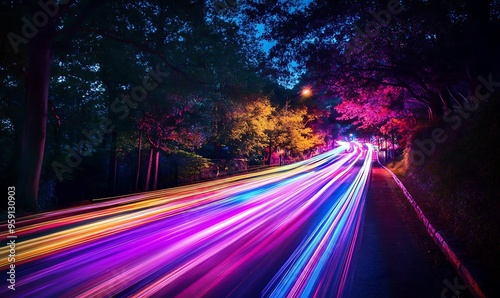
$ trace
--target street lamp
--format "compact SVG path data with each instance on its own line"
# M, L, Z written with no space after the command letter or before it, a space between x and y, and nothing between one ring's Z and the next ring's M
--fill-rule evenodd
M302 96L310 96L312 93L311 89L308 87L307 87L303 89L302 92Z

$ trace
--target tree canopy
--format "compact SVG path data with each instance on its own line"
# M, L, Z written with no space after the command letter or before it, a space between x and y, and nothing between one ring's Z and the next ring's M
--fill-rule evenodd
M200 173L208 164L204 158L248 158L264 155L271 146L270 136L283 105L282 89L273 78L264 73L266 55L257 36L257 27L243 22L243 9L251 2L225 6L209 1L75 1L10 1L2 4L2 19L6 22L2 29L1 51L2 108L1 143L6 146L1 165L4 183L18 184L18 204L21 209L31 211L68 203L69 190L79 189L73 196L76 200L169 186L167 168L174 167L176 179ZM288 148L295 154L319 145L320 141L306 142L314 133L308 126L304 110L300 110L295 129L303 129L281 141L279 145ZM276 142L271 150L278 150Z
M457 102L462 104L463 98L474 93L479 75L485 77L493 72L497 73L499 61L498 55L499 13L500 3L496 1L395 1L312 1L302 10L303 2L262 1L247 9L248 22L258 22L265 25L264 37L277 43L270 51L269 67L271 71L284 79L289 78L292 71L299 71L303 74L302 79L315 84L317 88L323 90L326 98L333 96L343 99L338 108L342 115L341 119L352 119L363 127L377 126L382 127L393 119L408 121L409 117L434 120L453 109Z
M93 190L82 188L82 198L156 188L165 185L167 161L171 155L217 159L266 157L269 162L274 151L298 156L331 142L345 124L380 134L396 133L398 141L406 142L416 128L461 109L475 99L478 82L497 84L499 40L499 1L370 1L237 1L215 2L207 0L177 1L9 1L2 4L2 26L0 77L2 81L0 122L1 143L5 148L0 166L5 181L17 180L19 205L30 211L60 200L57 190L72 184L89 185L83 178L107 176L107 190L97 194ZM124 172L135 177L135 183L125 182ZM299 95L305 85L311 90L309 96Z

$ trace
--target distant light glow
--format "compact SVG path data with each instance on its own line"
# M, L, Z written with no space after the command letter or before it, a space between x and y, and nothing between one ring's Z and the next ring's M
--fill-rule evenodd
M302 92L302 96L310 96L312 93L311 89L308 87L307 87L303 89Z

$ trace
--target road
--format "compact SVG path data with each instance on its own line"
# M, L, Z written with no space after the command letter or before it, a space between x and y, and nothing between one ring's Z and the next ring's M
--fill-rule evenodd
M352 264L359 237L372 163L372 147L357 143L352 152L346 152L346 144L331 151L302 162L264 171L164 190L139 194L115 200L104 200L94 204L26 217L18 222L16 228L16 285L15 296L5 285L0 290L0 297L108 297L112 296L159 297L288 297L338 297L352 293ZM0 268L5 273L8 269L7 258L1 257ZM1 256L8 255L8 247L4 246L0 249Z

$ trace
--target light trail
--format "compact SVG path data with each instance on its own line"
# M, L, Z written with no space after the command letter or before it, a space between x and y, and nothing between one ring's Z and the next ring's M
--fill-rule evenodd
M372 149L356 144L354 152L346 152L347 143L334 150L299 163L224 179L129 196L117 200L101 201L91 205L31 216L19 221L15 231L18 236L16 247L16 297L106 297L118 295L141 297L159 296L178 297L262 295L271 297L334 296L342 292L359 228L368 176L370 172ZM7 258L1 258L0 269L7 270ZM0 254L8 256L7 247L0 247ZM1 297L9 290L5 287L0 290Z
M349 267L350 260L358 232L362 213L365 186L366 186L371 168L371 158L365 158L363 165L354 180L336 203L330 209L320 223L299 246L264 291L265 296L280 297L290 296L295 297L315 297L319 295L323 297L341 296Z

